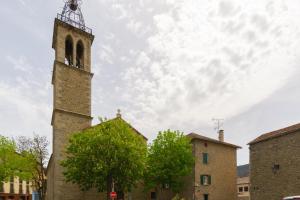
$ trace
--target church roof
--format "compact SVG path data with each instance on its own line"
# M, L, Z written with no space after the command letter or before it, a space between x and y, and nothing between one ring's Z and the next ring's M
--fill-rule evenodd
M147 141L148 141L148 138L146 137L136 129L129 123L122 118L121 116L118 116L114 118L107 121L102 122L96 125L89 127L83 130L91 129L89 128L94 128L98 126L101 126L103 122L104 123L110 121L120 120L128 125L129 125L130 128L136 133L141 136Z
M129 125L130 128L136 133L144 138L144 140L148 141L148 138L147 138L131 125L126 121L122 118L120 114L118 114L117 117L114 118L104 122L102 122L96 125L89 127L83 130L86 130L97 127L98 126L102 126L100 125L106 122L116 120L120 120L128 125ZM51 165L53 161L53 154L51 154L48 164L48 165L45 171L47 172L45 172L47 175L50 165L51 167Z
M258 137L249 143L248 145L251 145L264 141L274 138L283 136L288 134L293 133L300 130L300 123L290 126L277 130L263 134Z
M235 148L241 148L241 147L236 145L225 142L220 141L212 138L206 137L195 133L191 133L186 136L189 137L193 140L193 139L197 139L210 142L218 144L224 145Z

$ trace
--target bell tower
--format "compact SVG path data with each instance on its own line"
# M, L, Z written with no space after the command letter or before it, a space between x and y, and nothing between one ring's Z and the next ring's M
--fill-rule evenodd
M80 8L81 0L67 0L62 13L57 15L54 24L53 42L52 46L55 51L55 57L52 80L53 88L53 112L52 116L53 138L53 153L49 162L47 172L48 181L47 188L47 200L79 200L83 199L82 193L77 185L66 183L63 174L63 169L60 164L65 157L65 149L71 134L91 126L92 117L91 116L91 82L93 75L91 72L91 48L94 38L91 29L85 26L84 19Z

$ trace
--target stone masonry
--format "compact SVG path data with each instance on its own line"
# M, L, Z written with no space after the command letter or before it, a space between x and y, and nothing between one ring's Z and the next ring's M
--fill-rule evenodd
M262 135L253 141L249 143L250 147L250 179L251 185L250 192L251 200L281 200L283 197L290 196L300 195L300 123L292 126Z
M193 153L195 158L195 164L192 175L186 178L186 182L184 190L182 191L182 195L188 200L203 200L206 198L203 196L207 195L209 200L237 200L237 194L236 186L237 174L236 172L237 168L237 159L236 157L237 149L241 147L231 144L210 138L205 137L194 133L188 135L192 140L193 149ZM211 178L211 182L209 185L205 185L201 184L201 175L209 175ZM207 164L203 163L203 153L206 153L208 156L208 160Z
M53 133L53 153L50 160L47 172L48 181L47 198L49 200L82 200L85 194L76 186L71 184L67 184L64 180L63 169L59 163L65 158L65 150L70 134L91 126L91 81L93 74L90 72L91 68L91 47L94 37L94 36L85 32L57 19L56 19L54 24L53 45L55 52L55 57L52 81L54 89L54 94L53 98L54 102L52 119ZM78 68L65 64L65 45L67 37L71 37L73 44L73 63L76 63L76 45L80 40L84 47L84 61L83 68Z

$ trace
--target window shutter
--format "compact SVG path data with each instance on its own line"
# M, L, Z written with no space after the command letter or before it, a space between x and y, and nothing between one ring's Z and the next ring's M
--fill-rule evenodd
M204 185L204 175L201 175L200 178L201 185Z
M203 164L208 164L208 153L203 153Z
M210 186L211 182L211 176L209 174L208 179L208 183Z

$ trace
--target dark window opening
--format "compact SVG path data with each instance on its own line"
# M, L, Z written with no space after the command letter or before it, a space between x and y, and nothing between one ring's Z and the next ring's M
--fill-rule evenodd
M243 187L239 187L239 192L242 193L243 191Z
M77 44L76 49L76 67L81 68L83 68L84 64L84 49L83 44L80 40Z
M209 200L208 196L209 198L209 195L208 194L204 194L203 196L204 198L202 199L207 200Z
M244 192L248 192L249 190L248 186L245 186L244 188Z
M278 164L274 164L272 168L273 173L276 174L280 169L280 165Z
M208 153L203 153L203 164L208 164Z
M65 64L72 66L73 66L73 42L71 37L69 35L66 39L65 44Z
M30 193L29 188L29 181L26 181L26 193L29 194Z
M14 177L11 177L10 180L10 193L13 194L14 194Z
M22 185L23 181L24 180L19 179L19 194L23 194L23 183Z
M156 200L156 192L151 192L151 200Z

